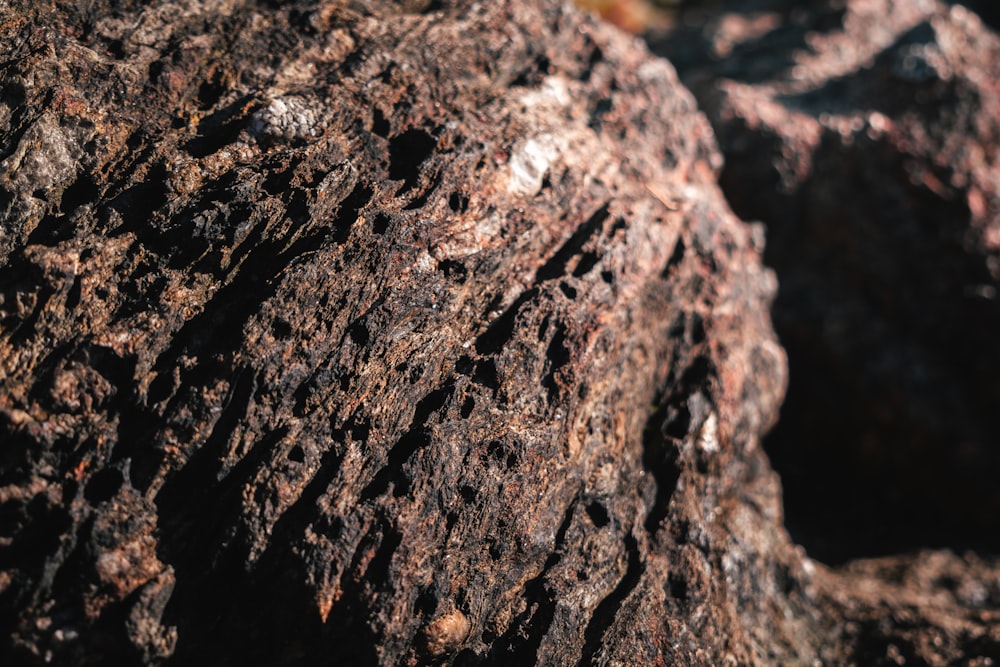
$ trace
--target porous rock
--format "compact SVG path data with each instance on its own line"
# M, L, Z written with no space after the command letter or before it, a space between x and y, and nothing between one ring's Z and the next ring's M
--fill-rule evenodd
M995 649L995 587L965 577L992 565L941 556L935 570L860 563L856 574L833 572L808 560L783 531L779 483L760 446L785 390L785 360L767 319L776 280L761 264L763 231L734 217L715 184L720 162L710 127L670 67L630 39L555 2L289 2L203 0L6 3L1 16L0 193L0 504L0 656L5 664L359 664L833 664L876 654L893 661L916 626L900 610L932 607L945 639L928 647L948 659ZM932 577L949 573L953 595L896 600L895 582Z
M421 664L551 664L752 659L770 650L764 619L785 612L775 568L800 564L780 528L777 483L758 446L761 433L773 422L784 387L784 358L766 318L775 279L760 266L761 235L731 215L714 182L719 161L708 124L667 63L651 57L639 43L554 2L447 3L421 8L388 3L107 2L83 4L12 3L3 23L3 267L0 275L4 539L2 607L6 664L114 662L118 664Z

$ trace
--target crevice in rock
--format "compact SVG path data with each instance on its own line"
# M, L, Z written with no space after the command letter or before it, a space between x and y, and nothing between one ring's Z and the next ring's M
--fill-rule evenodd
M253 96L244 96L234 101L227 106L215 111L200 121L197 128L197 136L186 143L183 148L194 158L203 158L215 153L224 147L235 143L241 132L250 126L252 118L252 113L256 110Z
M431 392L417 403L411 425L407 431L387 453L385 462L378 470L370 482L360 491L359 498L363 501L370 501L387 492L391 483L395 498L408 494L410 480L403 469L404 463L419 450L431 443L431 432L426 426L431 415L442 409L451 398L454 392L454 382L449 382L446 386Z
M556 376L560 369L570 362L570 351L566 344L566 334L565 329L562 325L557 323L553 334L546 350L547 365L545 374L542 379L542 383L548 394L549 403L553 402L556 397L559 387Z
M556 595L546 581L548 574L562 559L561 551L579 505L579 497L572 500L568 506L556 534L552 550L539 574L525 584L523 596L525 600L526 610L514 619L506 633L493 641L491 649L481 664L499 666L508 665L537 665L537 653L552 623L555 615Z
M505 309L503 313L490 323L484 332L477 337L475 344L476 351L482 355L489 355L497 353L512 336L517 316L523 306L537 296L539 291L537 287L533 287L520 294L509 307Z
M578 667L592 667L597 659L602 640L614 621L618 612L629 595L639 583L645 568L637 541L632 534L626 534L624 541L627 564L625 573L612 592L600 602L594 611L584 633L584 647Z
M403 180L402 184L396 195L401 196L416 186L423 173L420 169L421 165L429 158L437 144L437 139L430 133L422 129L410 129L389 139L389 151L390 155L389 178L393 180Z
M567 264L572 257L580 253L588 240L601 231L603 223L610 217L609 211L610 203L606 203L601 207L576 229L566 242L537 270L535 280L536 284L555 278L560 277L566 274Z

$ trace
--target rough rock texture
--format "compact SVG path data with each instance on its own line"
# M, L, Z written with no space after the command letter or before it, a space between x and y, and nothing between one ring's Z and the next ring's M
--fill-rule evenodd
M896 664L899 659L982 665L1000 650L998 564L949 556L862 564L838 573L810 562L783 531L779 483L759 444L785 393L785 359L768 323L775 276L761 267L762 229L738 221L715 186L720 162L710 127L672 71L635 41L553 2L273 2L225 0L45 2L23 0L0 5L0 597L0 663L7 664L521 665Z
M877 0L802 4L767 0L733 3L713 17L685 15L682 28L657 47L672 56L713 122L727 163L719 180L733 208L742 218L763 220L769 229L766 262L778 272L780 288L774 309L775 326L790 358L790 395L767 447L783 477L790 530L816 555L831 560L930 546L1000 550L1000 446L995 413L1000 402L1000 354L996 342L1000 320L1000 38L964 6L932 2Z
M637 43L554 4L514 3L439 8L425 15L389 4L353 7L215 2L16 7L6 24L3 278L4 606L6 655L74 664L89 660L313 664L328 659L390 664L458 654L459 663L590 663L610 656L646 663L656 654L691 663L731 653L743 661L768 649L758 629L787 606L777 578L794 552L779 530L777 486L757 444L773 419L784 388L784 358L766 318L775 280L759 265L760 235L729 214L714 182L718 161L708 125L666 63L651 59Z

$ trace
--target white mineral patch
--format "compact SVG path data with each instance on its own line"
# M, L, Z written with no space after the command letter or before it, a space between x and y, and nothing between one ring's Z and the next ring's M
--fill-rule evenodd
M316 106L297 96L289 96L272 100L268 105L254 114L249 129L250 133L255 137L273 142L288 142L315 137L321 133L320 123L321 115Z
M569 81L563 76L548 76L537 89L532 89L523 96L522 102L526 108L531 109L542 106L567 107L572 103L573 99L569 89Z
M716 414L711 412L700 430L697 442L698 447L706 453L713 454L719 451L718 430L718 424Z
M541 190L544 177L554 159L559 155L559 151L553 138L549 135L542 135L528 140L511 157L508 165L509 169L509 176L507 188L510 193L526 196L533 196Z
M415 267L418 272L427 273L434 271L437 264L433 257L425 250L423 250L418 255L415 262Z

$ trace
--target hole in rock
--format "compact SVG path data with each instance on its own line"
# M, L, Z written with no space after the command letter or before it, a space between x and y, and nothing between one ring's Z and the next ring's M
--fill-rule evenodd
M421 165L429 158L437 143L436 139L426 131L417 129L411 129L390 139L389 144L390 159L389 178L393 180L402 180L403 184L396 195L402 195L414 187L419 179Z
M90 480L85 487L84 494L87 501L93 505L109 500L116 494L125 480L121 471L116 469L106 468L96 473Z
M590 520L597 528L601 528L605 526L609 523L610 519L607 509L603 504L597 501L594 501L587 505L585 509Z

